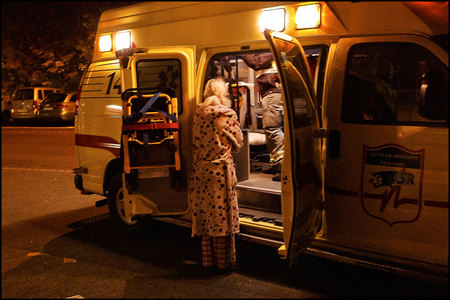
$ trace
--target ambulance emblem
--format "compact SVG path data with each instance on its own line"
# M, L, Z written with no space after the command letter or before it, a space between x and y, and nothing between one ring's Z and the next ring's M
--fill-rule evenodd
M361 177L361 201L363 210L370 216L383 221L392 226L397 223L408 223L416 221L419 217L423 206L422 195L422 178L423 174L424 150L411 150L399 145L391 144L388 144L377 147L369 147L363 144L363 159Z

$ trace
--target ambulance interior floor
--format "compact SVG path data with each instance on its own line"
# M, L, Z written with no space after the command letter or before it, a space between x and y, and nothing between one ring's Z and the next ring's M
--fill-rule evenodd
M269 174L265 174L261 172L251 172L248 180L238 182L236 186L237 188L256 191L259 192L281 195L281 181L272 181L272 177L275 175Z
M277 181L272 181L273 174L264 174L261 172L251 172L248 180L238 182L236 186L238 192L238 196L244 194L248 197L252 197L253 199L238 199L239 205L240 218L250 219L254 222L265 222L273 224L277 226L282 226L280 210L281 206L281 182ZM257 206L259 202L261 205Z

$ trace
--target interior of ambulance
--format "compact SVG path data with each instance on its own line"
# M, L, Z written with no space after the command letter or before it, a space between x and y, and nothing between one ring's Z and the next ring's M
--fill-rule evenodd
M283 112L282 107L279 111L281 134L265 130L268 126L263 123L263 103L262 98L267 95L263 77L267 74L274 74L277 79L275 93L279 93L282 102L280 80L272 54L269 49L265 51L251 52L221 53L215 55L210 59L207 69L204 83L213 78L220 77L224 79L229 89L229 96L233 107L237 113L244 136L244 145L238 153L234 154L238 182L236 186L241 220L246 219L253 222L266 223L270 226L282 226L281 211L281 183L279 174L270 167L275 160L282 158L283 151L277 151L271 164L271 152L280 142L284 144L283 133ZM322 49L317 48L305 50L313 75L318 67L318 62ZM273 142L271 136L278 135L277 141Z
M279 121L278 144L284 147L283 130L283 102L280 80L272 52L267 49L258 51L247 51L228 53L219 53L212 56L208 63L204 79L204 83L213 78L220 77L224 79L229 89L229 97L233 108L237 113L244 136L244 145L240 151L234 154L238 182L236 186L241 220L245 220L272 228L282 230L281 205L281 192L280 167L276 170L272 169L270 160L272 147L264 128L262 98L267 96L262 87L265 82L260 80L269 73L272 78L277 78L274 83L278 106L275 114ZM126 100L127 113L124 123L125 133L129 141L125 157L129 157L128 177L135 186L130 188L137 190L155 203L161 212L180 211L187 209L187 203L181 200L186 198L186 189L177 189L173 180L174 176L170 176L170 182L161 182L161 178L154 174L153 167L162 163L170 168L174 162L173 158L179 156L179 152L170 151L170 146L178 137L171 138L171 134L177 131L151 128L150 123L159 123L159 120L150 120L152 112L148 112L141 116L140 112L153 94L162 92L178 104L170 110L164 97L158 97L151 110L166 111L177 110L177 115L182 115L184 99L182 99L181 64L177 59L145 59L136 62L136 71L137 89L127 90L122 93L122 100ZM326 47L317 46L313 48L304 48L313 76L318 77L323 71L326 53ZM161 153L161 151L148 151L151 149L164 148L165 158L161 163L161 157L155 157L149 153ZM169 185L172 187L161 194L156 186ZM275 158L281 163L283 151L278 151ZM144 132L149 132L147 137L142 136ZM139 120L132 120L136 114ZM177 200L168 202L168 198ZM320 78L315 82L321 82Z

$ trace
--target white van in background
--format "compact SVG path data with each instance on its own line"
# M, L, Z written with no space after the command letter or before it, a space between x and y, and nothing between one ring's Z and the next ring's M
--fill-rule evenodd
M16 89L12 97L11 112L11 120L35 120L37 116L38 106L46 96L52 93L58 92L62 92L62 90L57 88L43 87L25 87Z

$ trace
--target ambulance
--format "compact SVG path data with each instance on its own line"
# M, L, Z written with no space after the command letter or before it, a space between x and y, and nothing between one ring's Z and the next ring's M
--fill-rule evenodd
M206 81L220 76L227 82L233 107L237 112L244 137L244 146L235 156L240 223L239 238L271 246L292 266L300 255L305 254L432 280L448 281L448 2L322 2L170 2L153 2L140 3L103 12L99 21L92 61L86 70L80 83L78 113L75 120L75 141L78 164L74 170L76 187L84 194L105 195L108 205L112 216L125 230L137 230L151 218L191 227L191 205L188 193L192 162L192 121L196 105L201 103ZM272 175L262 172L269 166L269 150L262 123L261 99L257 78L273 64L281 83L283 106L284 154L281 170L281 181L272 181Z

